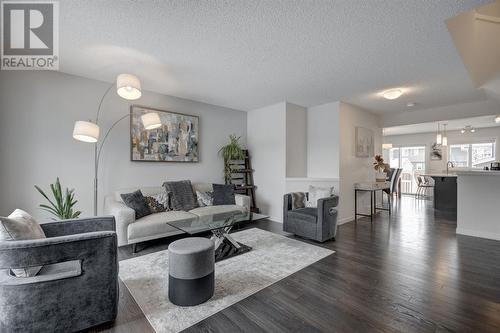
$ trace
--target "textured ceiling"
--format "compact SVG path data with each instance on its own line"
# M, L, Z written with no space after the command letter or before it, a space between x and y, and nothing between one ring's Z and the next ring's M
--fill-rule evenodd
M403 111L408 101L417 103L415 110L484 99L486 95L474 89L446 28L445 20L486 2L478 0L459 1L455 0L315 1L311 0L293 1L116 1L106 0L98 1L60 0L60 70L67 73L112 82L118 73L129 72L140 76L144 89L243 110L249 110L285 100L304 106L311 106L343 99L351 103L379 112ZM403 86L407 92L400 100L384 101L377 93L383 89Z

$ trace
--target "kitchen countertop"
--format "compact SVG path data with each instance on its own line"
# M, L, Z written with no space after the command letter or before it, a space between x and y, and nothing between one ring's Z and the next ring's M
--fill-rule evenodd
M457 177L457 174L453 173L446 174L446 173L428 173L422 175L425 175L423 176L436 177Z
M494 170L468 170L466 171L455 171L455 172L458 176L465 175L485 176L500 176L500 171Z

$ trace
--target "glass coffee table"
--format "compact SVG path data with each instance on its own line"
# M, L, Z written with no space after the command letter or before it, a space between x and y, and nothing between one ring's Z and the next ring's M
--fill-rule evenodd
M191 235L195 235L201 233L211 231L212 235L211 239L215 241L215 260L218 261L225 259L251 251L252 248L235 240L229 234L232 228L240 224L256 221L268 218L269 216L250 212L246 213L236 212L230 212L175 221L167 222L167 224Z

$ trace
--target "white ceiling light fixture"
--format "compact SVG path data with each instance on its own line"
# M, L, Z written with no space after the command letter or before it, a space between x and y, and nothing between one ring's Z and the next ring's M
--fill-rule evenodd
M382 95L385 98L389 100L394 100L398 98L403 95L403 93L402 89L396 88L398 89L391 89L383 92Z
M460 132L463 134L467 133L465 132L475 133L476 129L472 126L471 125L467 125L463 127Z
M500 123L500 115L496 116L494 119L495 123L498 123L496 124Z

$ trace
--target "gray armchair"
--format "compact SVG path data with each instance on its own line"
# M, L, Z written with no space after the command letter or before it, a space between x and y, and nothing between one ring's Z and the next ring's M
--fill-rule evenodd
M113 217L99 217L95 218L51 222L41 225L47 237L46 239L14 241L0 241L0 332L72 332L85 329L115 319L117 313L118 293L118 283L117 240L115 230L115 222ZM43 265L43 267L35 277L19 278L12 274L11 268L22 268Z
M339 198L336 195L318 200L318 207L309 207L292 210L292 203L291 194L284 194L283 231L291 233L299 236L317 241L322 242L335 238L337 229L337 217L338 213L336 207L337 207Z

